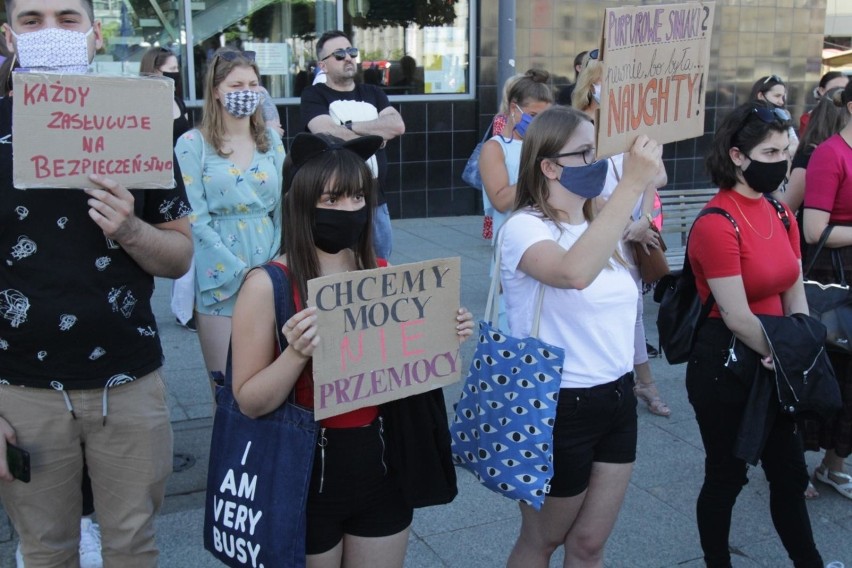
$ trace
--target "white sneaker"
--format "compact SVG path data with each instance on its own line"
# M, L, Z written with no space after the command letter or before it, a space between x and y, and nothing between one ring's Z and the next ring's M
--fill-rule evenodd
M99 525L93 522L91 518L85 516L81 518L81 530L79 550L80 562L80 568L102 568L103 564L101 553L101 538Z
M20 541L17 545L15 554L16 562L16 568L25 568L24 560L22 555Z

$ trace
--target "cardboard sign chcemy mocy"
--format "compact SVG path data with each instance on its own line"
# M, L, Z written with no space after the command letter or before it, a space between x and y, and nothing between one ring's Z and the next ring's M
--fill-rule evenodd
M605 10L601 51L602 65L601 103L596 123L596 144L598 157L607 157L629 150L638 134L645 134L661 144L700 136L704 133L705 113L705 94L708 87L709 57L715 5L712 1L669 5L646 5Z
M99 187L87 178L90 173L113 179L129 189L157 189L174 187L172 132L173 126L172 110L174 87L172 80L155 77L132 77L16 72L13 79L13 183L16 188L91 188Z
M319 343L313 354L314 412L318 420L367 406L371 406L435 389L457 381L461 378L456 316L460 303L460 258L454 257L376 269L344 273L313 279L308 282L309 305L317 307Z

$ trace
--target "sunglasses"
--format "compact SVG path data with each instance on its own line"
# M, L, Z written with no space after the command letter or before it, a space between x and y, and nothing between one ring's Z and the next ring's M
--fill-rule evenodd
M232 62L241 57L251 62L255 62L256 58L256 51L230 51L224 51L217 53L217 57L229 62Z
M771 81L783 84L783 80L777 75L773 74L764 79L761 85L765 85Z
M358 48L352 47L347 48L342 48L335 50L330 54L320 60L320 61L324 61L332 57L334 57L338 61L343 61L347 55L353 59L357 58L359 54Z
M540 157L539 160L545 159L554 160L565 157L582 156L583 160L586 165L590 165L596 161L595 156L596 152L596 148L592 147L581 151L558 154L550 157Z
M588 54L588 58L590 59L597 60L599 57L599 49L592 49Z
M762 121L768 124L771 124L778 121L785 122L788 120L787 115L783 109L777 108L753 107L751 112L747 114L744 124L747 122L750 117L756 114Z

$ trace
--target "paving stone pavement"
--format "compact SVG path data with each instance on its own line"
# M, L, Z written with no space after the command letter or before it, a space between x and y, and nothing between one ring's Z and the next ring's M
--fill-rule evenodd
M605 566L615 568L703 567L693 511L703 475L703 453L700 437L683 383L685 366L669 366L664 359L651 359L651 366L662 396L673 410L671 418L656 417L640 406L638 456L623 508L606 549ZM162 568L202 568L220 566L202 547L203 505L213 406L196 335L176 325L169 309L170 281L158 279L153 301L166 356L165 373L175 437L176 467L180 469L170 477L165 504L157 522ZM416 511L405 566L409 568L495 568L504 565L521 523L517 505L484 489L470 474L459 470L459 495L451 504ZM477 317L483 313L489 280L490 244L481 237L481 216L395 220L393 264L453 256L462 257L462 301ZM731 540L735 568L791 566L772 527L768 504L768 485L760 468L750 470L750 482L740 495L734 513ZM838 560L852 567L852 503L825 486L817 485L822 497L808 503L816 540L825 561ZM14 567L15 537L5 515L0 515L0 567ZM656 339L655 321L656 304L646 295L646 328L652 345ZM459 383L445 388L448 405L456 401L461 388ZM463 352L465 369L473 348L469 341ZM562 552L555 553L550 566L562 566ZM818 463L819 455L810 452L807 456L811 468Z

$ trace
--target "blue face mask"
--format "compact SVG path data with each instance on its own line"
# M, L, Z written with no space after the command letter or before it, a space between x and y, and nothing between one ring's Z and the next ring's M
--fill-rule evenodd
M532 121L534 117L528 113L524 113L521 108L517 105L515 105L518 110L522 112L520 121L516 124L514 128L522 138L525 137L526 132L528 127Z
M586 199L591 199L597 197L602 193L605 183L608 171L608 160L599 160L591 164L573 167L563 166L559 181L562 186L569 191L577 195Z

